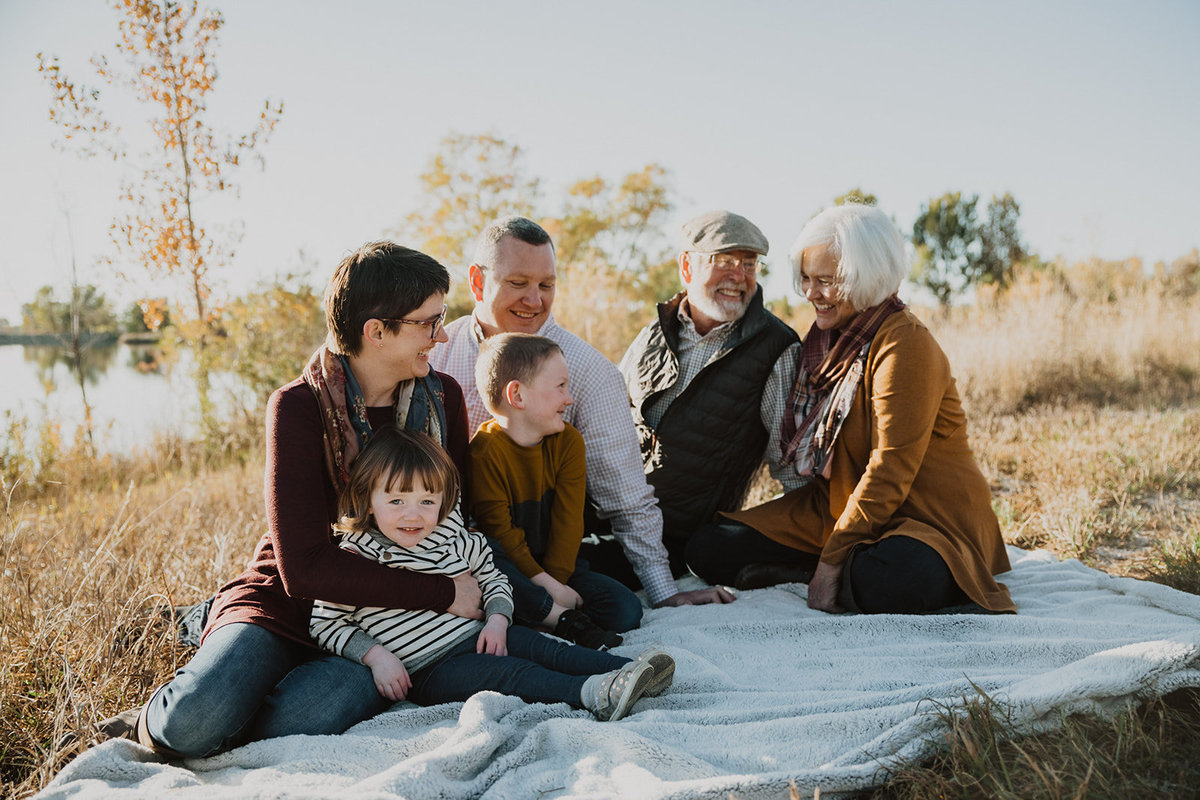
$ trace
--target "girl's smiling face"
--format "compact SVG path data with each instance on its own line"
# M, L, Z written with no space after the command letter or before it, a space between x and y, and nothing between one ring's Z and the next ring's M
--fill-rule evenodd
M413 476L411 490L404 492L398 487L405 482L397 477L388 489L386 478L377 482L371 493L371 510L377 529L391 541L401 547L410 548L416 546L438 526L444 493L427 490L418 476Z

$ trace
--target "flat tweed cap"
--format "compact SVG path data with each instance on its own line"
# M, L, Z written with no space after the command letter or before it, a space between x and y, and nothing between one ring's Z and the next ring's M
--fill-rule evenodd
M769 247L768 240L758 227L744 217L725 210L709 211L682 224L683 250L706 252L721 252L735 250L747 250L766 256Z

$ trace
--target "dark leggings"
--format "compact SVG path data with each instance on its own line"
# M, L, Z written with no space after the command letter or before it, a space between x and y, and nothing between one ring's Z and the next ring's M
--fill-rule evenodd
M854 547L843 566L838 602L845 609L867 613L924 613L971 603L955 581L948 567L934 549L915 539L898 535ZM729 519L721 518L695 532L688 543L686 553L687 562L692 571L710 584L731 584L740 569L748 564L767 563L791 565L807 571L816 570L818 555L780 545L749 526Z

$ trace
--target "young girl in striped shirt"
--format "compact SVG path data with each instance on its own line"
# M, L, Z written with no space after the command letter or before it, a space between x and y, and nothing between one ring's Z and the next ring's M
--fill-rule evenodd
M510 584L493 564L491 552L483 536L466 528L459 507L459 476L451 459L437 443L423 434L387 428L376 431L354 464L348 483L339 500L339 521L334 528L342 534L340 547L392 567L453 576L470 571L483 591L484 622L442 612L351 606L315 601L309 631L321 648L368 665L380 694L394 701L406 699L424 706L463 700L477 692L488 690L513 695L530 702L561 703L589 710L600 720L617 720L629 712L640 697L658 695L671 684L675 667L672 656L657 648L644 651L635 659L567 644L525 627L510 627L513 605Z

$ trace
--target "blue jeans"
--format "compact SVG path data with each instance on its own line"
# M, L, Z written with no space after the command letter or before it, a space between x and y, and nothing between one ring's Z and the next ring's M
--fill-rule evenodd
M386 709L391 703L376 690L369 668L345 658L323 653L249 623L229 623L210 633L192 659L168 683L158 689L146 705L147 728L154 741L187 757L204 757L252 741L293 734L336 734Z
M508 656L499 656L475 653L476 637L470 637L436 662L418 670L410 676L413 684L408 699L421 705L433 705L464 700L481 691L494 691L518 697L528 702L551 703L564 702L576 708L582 708L581 691L587 677L619 669L631 659L596 650L567 644L527 628L513 626L508 629L507 644Z
M572 576L566 583L579 594L583 602L582 610L601 628L621 633L638 628L644 612L640 600L631 590L617 580L590 570L587 560L578 559ZM506 555L501 543L488 537L496 567L505 574L512 586L516 621L529 625L539 625L551 612L553 600L547 591L531 581Z

